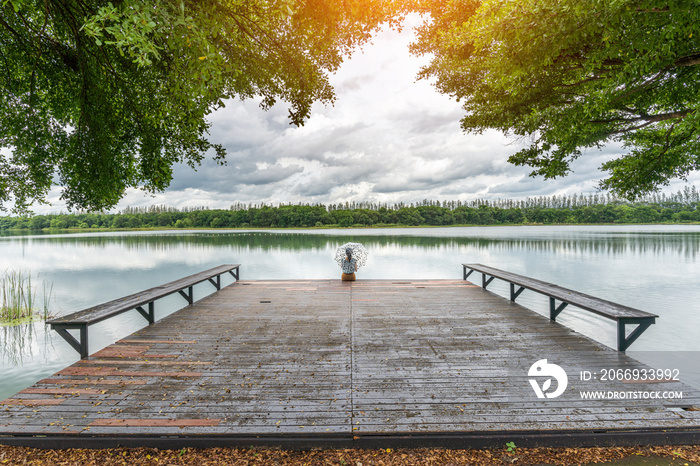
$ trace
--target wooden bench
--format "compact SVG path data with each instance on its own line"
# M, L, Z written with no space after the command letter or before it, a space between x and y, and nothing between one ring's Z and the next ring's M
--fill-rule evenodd
M77 351L82 359L88 356L88 326L120 314L127 311L135 309L151 324L155 322L155 300L159 299L174 293L178 293L186 299L190 305L194 302L193 286L207 280L213 284L219 291L221 287L221 274L229 273L238 281L240 264L234 265L221 265L205 271L185 277L163 285L152 288L61 317L46 322ZM67 329L80 329L79 341ZM148 303L148 311L143 308Z
M595 297L546 282L516 274L480 264L463 264L463 277L465 281L473 271L482 273L482 288L486 289L495 277L510 283L510 299L513 303L525 288L548 296L550 303L550 318L553 322L568 304L584 309L609 319L617 321L617 341L618 351L624 352L659 316L633 308ZM625 326L629 324L638 326L628 335L626 333Z

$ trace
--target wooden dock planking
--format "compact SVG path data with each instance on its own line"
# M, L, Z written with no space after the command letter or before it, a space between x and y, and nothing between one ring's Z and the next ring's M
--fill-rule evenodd
M559 402L553 412L545 416L540 412L543 402L536 405L539 409L520 409L515 416L502 411L504 402L514 401L516 405L532 400L532 393L526 379L527 370L533 362L550 355L569 365L578 360L587 365L581 368L602 367L598 361L593 367L588 353L568 352L566 344L577 343L593 352L604 349L563 327L549 324L547 319L513 305L493 306L486 294L467 300L459 286L441 288L439 292L430 287L420 288L387 306L378 301L369 301L377 292L388 291L378 283L364 289L365 301L353 305L354 406L374 407L355 419L355 430L362 432L392 432L405 430L463 430L466 422L472 430L502 429L507 430L582 428L607 421L639 426L641 415L629 414L629 401L619 408L624 411L611 416L572 414L573 405ZM675 421L674 415L660 410L655 422L662 424ZM619 365L620 355L611 353L609 364ZM485 371L485 377L473 377L475 367ZM446 372L451 375L438 384L432 381ZM386 406L399 406L391 412ZM414 409L400 409L411 404ZM411 308L410 317L403 311ZM475 409L480 402L482 409Z
M574 377L579 371L606 368L644 368L643 364L531 311L462 280L361 280L350 283L336 280L240 281L143 329L0 403L0 444L31 435L63 435L78 438L119 438L151 436L189 436L207 438L251 436L275 436L293 439L326 436L355 439L416 434L484 435L488 433L510 439L518 433L538 431L545 434L690 429L699 441L700 417L697 412L669 407L700 405L700 393L683 383L636 384L583 382ZM565 367L570 378L568 390L558 399L537 400L528 381L527 371L535 361L546 358ZM579 390L670 390L683 391L683 400L581 400Z

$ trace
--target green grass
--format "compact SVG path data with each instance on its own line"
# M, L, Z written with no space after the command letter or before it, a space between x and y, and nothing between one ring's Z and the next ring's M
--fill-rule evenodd
M9 269L0 275L0 322L13 324L17 324L41 318L45 320L49 317L49 306L53 290L53 285L42 281L43 293L43 299L40 303L36 298L36 286L32 279L31 273L21 270Z

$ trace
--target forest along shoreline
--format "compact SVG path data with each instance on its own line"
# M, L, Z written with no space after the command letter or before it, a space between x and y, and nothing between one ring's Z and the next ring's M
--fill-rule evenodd
M460 201L429 201L413 204L397 203L393 204L365 202L337 204L259 205L236 203L227 209L185 208L158 206L125 209L118 213L95 212L89 213L66 213L26 216L0 216L0 231L26 231L175 229L208 229L291 228L402 227L531 225L664 224L700 224L700 195L694 186L671 196L654 194L635 202L623 201L610 195L560 196L529 198L523 201L503 200L494 201L480 200L464 203Z

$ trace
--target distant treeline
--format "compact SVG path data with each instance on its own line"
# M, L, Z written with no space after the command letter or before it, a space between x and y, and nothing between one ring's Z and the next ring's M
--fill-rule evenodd
M128 208L118 214L100 213L85 213L46 215L27 217L0 217L0 230L19 229L29 230L106 228L115 229L158 228L235 228L258 227L391 226L508 225L531 223L555 224L651 223L700 222L700 196L694 186L672 195L655 194L635 203L625 202L606 194L542 197L516 201L510 200L487 201L481 200L465 203L458 201L424 201L420 203L404 204L351 203L324 205L254 205L234 204L228 209L213 210L204 208L179 209L163 206L153 206L146 208Z

